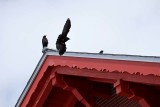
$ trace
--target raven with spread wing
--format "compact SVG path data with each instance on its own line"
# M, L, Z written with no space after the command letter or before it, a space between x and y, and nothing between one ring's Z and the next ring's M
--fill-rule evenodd
M44 35L42 39L42 42L43 48L48 46L48 38L47 40L46 35Z
M71 22L69 18L68 18L66 22L62 31L62 34L59 35L56 42L56 47L59 52L59 55L63 55L66 51L67 48L66 47L65 41L66 43L70 38L67 37L67 35L71 27Z

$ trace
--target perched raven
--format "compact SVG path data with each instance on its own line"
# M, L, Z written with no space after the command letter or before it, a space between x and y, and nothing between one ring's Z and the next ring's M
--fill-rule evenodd
M42 39L42 42L43 48L48 46L48 38L47 40L46 35L44 35Z
M70 38L67 37L67 35L71 27L71 22L69 18L68 18L66 22L62 31L62 34L59 35L56 42L56 47L59 52L59 55L63 55L66 51L67 48L66 47L65 41L66 43Z
M102 50L98 53L103 54L103 50Z

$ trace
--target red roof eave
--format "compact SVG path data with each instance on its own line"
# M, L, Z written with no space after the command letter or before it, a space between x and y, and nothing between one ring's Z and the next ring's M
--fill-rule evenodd
M40 61L42 63L38 65L40 67L36 68L36 69L33 77L31 77L32 81L29 83L28 88L25 88L25 93L21 93L24 94L22 99L21 97L17 104L17 107L19 107L19 105L23 106L27 105L38 84L38 83L42 78L44 74L47 70L50 65L52 67L61 66L57 72L58 74L69 75L80 76L89 77L89 79L91 79L98 78L101 82L104 79L108 78L108 80L115 80L122 79L126 81L130 81L135 82L144 83L156 85L160 85L160 77L159 79L160 73L160 62L145 61L141 60L142 61L136 60L122 60L119 58L115 59L105 58L88 57L66 56L51 55L50 53L45 53ZM67 69L63 70L63 67L68 67L68 72ZM74 72L74 70L78 71L79 72ZM95 73L93 73L89 71L93 71Z

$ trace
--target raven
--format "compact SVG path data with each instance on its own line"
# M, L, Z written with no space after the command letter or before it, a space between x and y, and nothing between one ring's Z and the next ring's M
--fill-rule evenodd
M103 54L103 50L102 50L98 53Z
M67 37L67 35L71 27L71 22L69 18L68 18L65 24L61 34L58 36L56 43L56 47L59 52L59 55L63 55L65 53L67 48L66 47L65 41L66 42L71 39Z
M47 40L46 35L44 35L42 39L42 42L43 48L48 46L48 38Z

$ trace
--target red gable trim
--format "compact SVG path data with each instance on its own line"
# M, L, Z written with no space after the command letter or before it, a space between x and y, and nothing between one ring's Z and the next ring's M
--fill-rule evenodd
M160 63L148 62L129 61L115 60L105 59L87 58L69 57L61 56L63 57L55 56L48 56L47 61L48 59L49 64L52 65L56 66L59 65L64 66L75 67L82 68L95 69L99 71L104 70L111 72L118 71L118 72L122 72L132 74L150 75L160 76Z
M111 79L115 78L120 79L127 77L126 78L125 80L130 81L145 83L153 84L155 85L159 85L160 81L158 76L160 76L160 63L150 62L128 61L116 60L106 59L88 58L72 57L61 56L56 56L50 55L52 56L47 56L45 61L43 63L42 67L40 68L38 73L34 78L30 87L25 95L22 102L21 101L21 106L26 106L28 103L38 84L38 83L42 78L44 74L47 70L48 66L59 66L57 65L72 67L77 67L81 69L85 68L90 69L94 69L92 70L98 72L93 74L88 72L90 74L85 73L85 75L82 73L79 74L82 76L89 76L91 75L101 79L105 78L109 78L108 74L109 72L110 78ZM112 74L110 74L114 72L124 73L124 75L119 77L116 73L116 75ZM133 74L134 77L128 80L127 79L127 78L128 77L124 76L129 74ZM68 73L60 69L58 73L63 74ZM79 72L76 73L72 72L71 72L67 75L78 75ZM144 79L140 78L144 75L148 77L147 78L145 77ZM135 79L133 78L137 77L140 79ZM151 77L146 75L152 75ZM155 80L152 80L153 76ZM105 73L100 73L100 72L104 72ZM99 78L98 75L101 75ZM136 75L137 74L139 75ZM134 81L135 80L137 81Z

